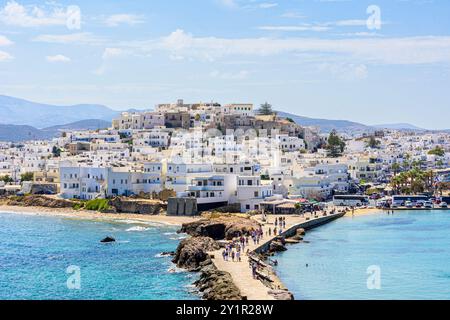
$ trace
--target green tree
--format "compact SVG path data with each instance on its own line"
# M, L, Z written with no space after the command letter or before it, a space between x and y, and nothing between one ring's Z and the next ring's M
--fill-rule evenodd
M392 164L391 169L393 172L395 177L399 172L400 172L401 168L400 164L396 162Z
M28 172L21 174L21 180L22 182L27 181L33 181L33 173L31 172Z
M12 183L13 181L13 179L8 175L3 175L5 176L0 176L0 181L2 181L6 184Z
M371 136L368 141L367 144L368 147L375 149L375 148L379 148L381 143L380 141L375 138L375 136Z
M429 155L435 155L441 157L445 156L445 151L442 147L438 146L428 152Z
M330 134L328 138L328 143L326 147L328 151L328 156L333 157L337 157L341 156L345 149L345 142L340 138L335 130L333 130Z
M56 157L60 157L61 153L61 149L55 146L53 146L52 151L53 156L56 158Z
M263 103L265 104L261 104L260 108L258 110L258 114L263 115L273 115L274 113L273 108L272 110L272 105L267 102Z
M292 118L288 117L287 116L286 120L292 123L296 123L295 122Z

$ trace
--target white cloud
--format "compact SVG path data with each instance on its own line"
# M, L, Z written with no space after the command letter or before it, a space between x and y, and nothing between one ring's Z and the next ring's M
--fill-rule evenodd
M70 58L60 54L52 56L46 56L46 60L49 62L64 62L62 63L70 62L71 60Z
M143 42L135 42L131 45L144 51L163 50L167 51L172 55L178 55L196 57L211 60L231 55L252 56L266 56L293 53L324 53L333 54L357 61L363 61L372 63L393 64L415 64L450 63L450 37L440 36L392 38L327 39L309 38L245 38L233 39L213 37L196 37L179 29L162 39Z
M105 48L104 53L103 51L102 59L106 60L111 58L120 56L125 54L126 53L125 50L124 50L120 48Z
M7 25L23 27L51 26L62 25L66 25L70 15L69 11L60 7L54 6L50 9L39 7L35 5L24 6L15 1L8 1L4 7L0 9L0 21Z
M71 44L69 43L78 44L99 44L103 42L103 39L94 36L90 33L86 32L81 33L59 34L58 35L46 34L40 35L34 38L33 41L38 42L54 43L63 44Z
M292 12L286 12L281 15L281 17L286 18L297 19L301 19L306 18L306 16L298 12L290 11Z
M105 24L110 27L114 27L118 26L122 24L134 25L142 23L145 21L142 16L130 14L117 14L109 16L104 20Z
M14 43L7 38L7 37L0 35L0 46L8 46L13 44Z
M263 9L267 9L275 7L279 6L278 5L278 3L262 3L258 5L258 7Z
M268 31L289 31L287 32L307 31L322 32L327 31L331 28L325 26L315 25L308 25L304 24L306 25L290 26L262 26L258 27L258 29Z
M121 48L109 47L104 49L102 56L102 64L92 72L97 75L102 75L106 72L108 64L108 61L115 58L127 55L130 51Z
M232 8L237 7L237 2L236 4L235 0L218 0L219 3L226 7Z
M215 70L210 73L210 76L213 78L225 80L239 80L246 79L249 75L250 74L247 70L243 70L236 72L221 72L217 70Z
M6 52L0 50L0 62L9 61L7 60L12 60L13 58L13 56Z
M341 63L323 63L318 66L319 71L324 72L330 73L332 76L342 80L350 81L367 79L368 75L368 70L367 66L363 64Z

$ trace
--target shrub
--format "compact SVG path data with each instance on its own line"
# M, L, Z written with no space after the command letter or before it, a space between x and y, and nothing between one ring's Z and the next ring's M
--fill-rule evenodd
M107 199L93 199L95 200L90 200L85 203L84 207L86 210L99 211L104 211L110 209L109 202L109 200Z

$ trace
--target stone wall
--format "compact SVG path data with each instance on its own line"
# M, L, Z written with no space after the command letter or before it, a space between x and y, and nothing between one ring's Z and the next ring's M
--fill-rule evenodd
M196 199L194 198L169 198L168 200L167 211L167 215L178 216L193 216L198 214L197 203Z

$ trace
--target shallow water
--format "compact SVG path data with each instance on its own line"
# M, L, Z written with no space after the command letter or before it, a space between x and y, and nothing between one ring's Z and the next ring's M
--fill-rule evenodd
M379 214L356 217L346 217L308 232L305 239L310 242L289 246L288 251L275 256L279 263L277 272L282 280L294 294L296 299L432 299L450 299L450 211L403 211L393 215Z
M175 250L179 240L175 233L177 227L152 225L143 223L100 222L53 217L0 213L0 299L198 299L197 295L193 293L191 284L197 275L175 269L170 257L161 257L158 253ZM68 266L80 267L80 283L74 278L77 272L66 273ZM110 244L101 244L99 241L106 236L113 236L118 242ZM75 284L80 284L80 289L68 289L67 279L75 279Z

